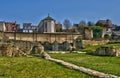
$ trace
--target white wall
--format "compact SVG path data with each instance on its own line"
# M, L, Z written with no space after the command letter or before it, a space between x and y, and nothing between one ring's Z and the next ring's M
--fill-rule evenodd
M47 32L50 33L54 33L55 31L55 22L53 21L47 21Z
M46 33L54 33L55 31L55 21L53 20L43 20L45 21L41 21L38 26L38 31L40 32L41 31L43 33L48 32ZM47 22L47 31L46 31L45 27L45 23Z
M5 23L4 22L0 22L0 31L6 31Z

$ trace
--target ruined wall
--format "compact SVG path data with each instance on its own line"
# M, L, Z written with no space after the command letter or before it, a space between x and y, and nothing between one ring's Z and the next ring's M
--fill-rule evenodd
M84 40L82 41L83 47L92 46L105 44L109 42L109 40L103 40L99 41L91 40Z
M120 56L120 47L118 46L108 46L110 47L106 46L103 46L97 49L95 50L97 51L90 52L91 54L103 56Z
M93 39L93 31L89 29L85 29L85 38L86 40L90 40Z

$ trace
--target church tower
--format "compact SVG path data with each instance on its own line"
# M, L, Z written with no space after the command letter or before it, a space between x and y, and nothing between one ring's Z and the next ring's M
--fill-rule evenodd
M55 20L51 17L50 17L48 13L48 16L41 21L38 26L38 32L41 33L54 33L55 31Z

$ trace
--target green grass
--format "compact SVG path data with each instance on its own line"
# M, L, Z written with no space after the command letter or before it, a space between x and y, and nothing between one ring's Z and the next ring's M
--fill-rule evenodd
M86 47L82 49L80 49L80 51L85 52L93 51L102 46L120 46L119 42L118 44L106 44L102 45L90 46Z
M100 56L95 56L84 54L70 53L66 54L49 54L54 58L61 59L68 62L75 64L79 66L82 66L96 70L106 73L113 74L119 76L120 76L120 57L114 57Z
M94 78L90 76L85 74L78 71L68 69L62 66L52 62L48 61L45 60L37 57L16 57L12 58L8 57L0 57L0 78Z
M80 51L85 52L87 52L95 50L100 47L102 46L98 45L95 45L97 46L89 46L82 49L80 49Z

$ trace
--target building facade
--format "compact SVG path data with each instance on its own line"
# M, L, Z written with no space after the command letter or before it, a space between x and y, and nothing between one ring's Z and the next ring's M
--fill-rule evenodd
M62 24L58 23L59 24L55 24L56 33L57 32L62 32Z
M37 29L38 33L52 33L56 32L55 25L55 20L51 17L48 15L48 17L47 17L41 21L38 25Z
M32 25L32 23L23 23L23 32L28 33L32 33L36 31L34 30L38 27Z
M17 30L16 22L5 22L6 32L13 32Z

